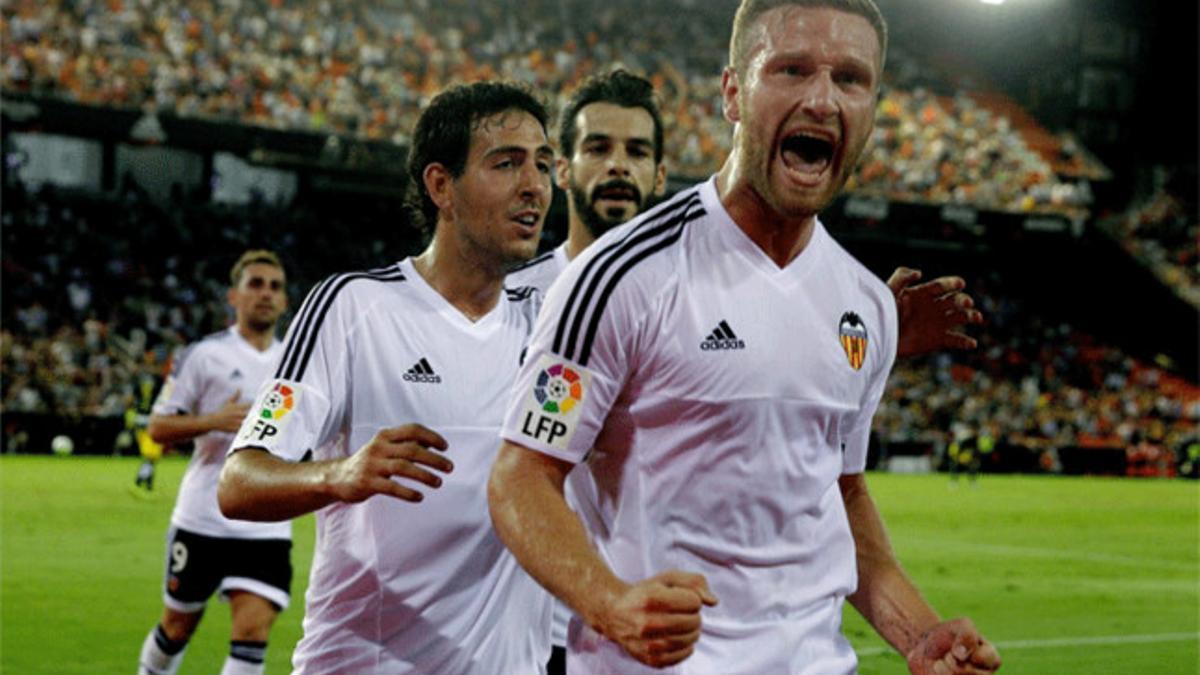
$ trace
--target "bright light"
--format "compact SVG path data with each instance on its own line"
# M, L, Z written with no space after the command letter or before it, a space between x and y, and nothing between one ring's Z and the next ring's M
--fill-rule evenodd
M980 0L980 2L990 5L1000 5L1004 4L1005 0Z

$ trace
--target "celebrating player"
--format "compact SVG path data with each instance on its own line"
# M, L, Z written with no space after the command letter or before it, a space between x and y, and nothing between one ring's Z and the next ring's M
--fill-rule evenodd
M871 0L744 1L735 18L729 65L722 80L726 117L735 124L733 152L719 174L608 233L572 262L548 295L505 421L503 446L488 486L496 530L528 571L583 618L570 634L571 671L631 673L677 663L681 673L853 673L857 659L838 627L846 597L907 660L913 672L979 673L996 670L1000 658L966 618L943 622L912 585L897 563L863 477L870 422L898 347L898 302L890 290L836 244L816 217L843 186L871 132L886 44L886 25ZM574 465L586 459L578 510L576 518L563 499L563 481Z
M180 665L185 647L200 622L207 600L216 592L229 601L232 615L230 652L221 671L225 675L262 673L269 633L278 612L288 606L291 577L291 523L253 523L225 518L217 505L217 483L229 446L249 407L247 400L270 374L270 367L283 349L274 336L277 323L287 304L284 270L276 254L263 250L246 251L233 266L227 300L236 313L234 325L191 346L177 359L153 409L147 432L156 443L169 444L195 439L195 447L172 514L168 545L162 621L146 637L139 659L139 674L173 673Z
M538 673L549 654L550 597L520 568L495 535L488 518L485 487L508 394L536 312L530 289L505 291L502 284L507 269L534 256L550 198L553 155L545 134L546 109L524 89L507 84L483 83L449 89L435 98L417 122L408 165L417 216L434 226L433 240L421 255L374 271L335 275L312 290L289 331L283 358L246 418L220 481L222 511L231 517L278 520L317 510L318 534L302 638L292 658L296 672L399 673ZM315 462L295 463L311 447Z

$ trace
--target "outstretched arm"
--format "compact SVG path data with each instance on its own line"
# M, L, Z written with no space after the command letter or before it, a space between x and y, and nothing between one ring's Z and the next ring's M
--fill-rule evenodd
M849 474L841 476L839 483L855 543L859 583L856 592L848 599L886 641L906 657L911 672L917 675L977 675L994 672L1002 662L994 647L983 638L969 619L961 618L943 622L932 607L925 600L900 566L891 547L885 528L868 490L863 474Z
M488 486L489 505L496 532L531 576L574 610L593 630L619 644L633 657L649 666L664 667L687 659L700 635L701 606L717 604L701 575L672 570L632 584L618 578L591 547L583 527L563 498L563 483L573 465L514 443L505 442L493 467Z
M914 285L922 276L919 270L900 267L886 281L896 298L899 320L898 357L909 357L945 349L970 350L977 346L976 340L963 332L966 325L983 323L983 315L977 310L970 295L964 292L965 281L958 276L941 277L926 283Z
M423 499L422 493L396 482L393 477L409 478L435 489L441 485L441 478L428 469L449 473L454 465L438 452L447 448L446 441L435 432L419 425L411 424L379 431L369 442L352 455L341 459L311 462L289 462L253 446L236 450L225 461L218 487L218 502L225 517L256 521L283 521L314 511L334 502L360 502L378 493L408 501L418 502Z

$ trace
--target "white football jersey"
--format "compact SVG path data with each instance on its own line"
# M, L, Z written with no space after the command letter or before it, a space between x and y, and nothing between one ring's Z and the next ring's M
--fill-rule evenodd
M153 407L153 414L163 416L180 414L205 415L218 411L235 393L243 403L250 401L270 374L274 362L282 351L281 343L274 340L267 350L261 351L243 339L234 326L193 344L179 355ZM213 430L195 438L193 454L181 484L171 521L174 526L211 537L257 539L290 539L291 522L264 523L227 519L220 511L216 494L221 471L234 434Z
M486 482L499 445L497 437L511 385L536 314L537 294L530 289L505 291L494 311L472 323L437 292L405 261L375 271L335 275L313 289L290 327L279 368L263 388L234 445L254 446L295 461L311 448L317 461L351 456L381 429L419 422L446 438L455 467L438 490L397 477L426 495L420 504L378 495L358 504L337 503L317 511L317 543L306 600L304 635L292 656L296 672L395 673L542 673L549 653L551 597L524 572L493 532L486 497Z
M840 475L864 471L871 418L882 394L896 349L897 313L890 289L833 241L819 221L803 253L781 270L729 217L710 179L606 234L576 259L550 289L513 394L502 435L510 440L570 462L584 462L585 489L575 489L579 512L604 560L624 579L636 582L672 568L703 574L721 604L703 609L703 632L693 656L665 673L852 673L856 666L855 654L840 632L842 600L857 587L854 545L837 481ZM664 673L639 666L618 647L573 620L569 640L572 673Z

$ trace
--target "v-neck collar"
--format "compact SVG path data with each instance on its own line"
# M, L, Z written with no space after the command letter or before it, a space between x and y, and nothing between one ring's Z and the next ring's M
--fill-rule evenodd
M278 341L276 337L272 335L271 342L266 349L260 351L257 347L248 341L238 330L236 323L227 329L242 349L260 360L266 360L274 357L270 354Z
M488 331L503 315L505 301L502 290L494 308L474 322L428 283L428 281L417 271L410 257L402 260L397 264L411 282L413 290L440 315L463 331L476 333Z
M767 279L779 285L793 285L802 282L818 265L828 244L828 234L819 218L814 218L812 237L804 249L783 267L779 267L734 221L720 200L716 185L716 175L702 185L699 191L703 205L714 221L717 234L727 249L738 254L754 269Z

